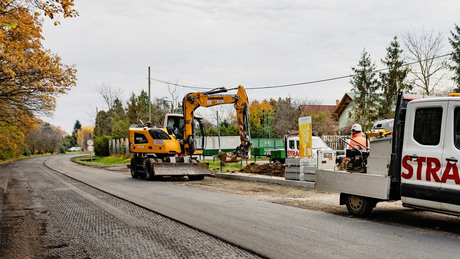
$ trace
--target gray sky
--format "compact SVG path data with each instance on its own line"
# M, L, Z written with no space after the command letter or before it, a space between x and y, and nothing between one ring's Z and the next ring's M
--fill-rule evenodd
M434 31L442 33L445 37L446 53L450 50L447 39L455 23L460 24L460 1L446 1L393 1L302 1L280 0L266 1L186 0L144 0L126 1L76 0L75 7L81 15L71 19L61 19L61 26L55 26L46 19L44 26L44 46L60 56L66 65L76 64L78 83L68 94L59 97L54 116L42 118L70 133L77 119L84 125L93 125L97 109L107 109L96 88L104 83L123 90L124 104L132 92L139 94L142 89L147 90L147 66L151 67L152 78L193 86L208 87L235 87L242 84L246 88L304 82L352 74L351 67L356 66L365 47L378 68L383 67L380 61L386 54L386 49L395 35L402 41L401 36L409 32ZM247 91L250 100L288 97L315 100L323 104L333 104L352 88L347 78L335 81L285 88ZM159 98L169 96L167 85L152 81L152 95ZM195 90L180 89L180 97Z

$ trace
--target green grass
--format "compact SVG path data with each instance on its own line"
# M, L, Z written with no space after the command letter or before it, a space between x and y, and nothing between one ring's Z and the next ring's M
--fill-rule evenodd
M93 158L92 163L90 160L91 156L89 155L85 155L87 156L82 156L74 158L73 159L75 162L88 165L109 165L116 164L129 163L130 161L130 157L128 156L115 156L101 157L93 156Z

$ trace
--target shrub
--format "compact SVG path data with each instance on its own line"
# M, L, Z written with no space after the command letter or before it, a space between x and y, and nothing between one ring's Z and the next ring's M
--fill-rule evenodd
M24 149L23 152L23 156L31 156L31 151L28 149Z
M109 142L111 139L112 138L104 135L103 136L97 137L94 140L94 151L97 156L109 156Z
M59 153L61 154L65 154L66 152L66 147L62 144L60 144L58 150L59 148Z

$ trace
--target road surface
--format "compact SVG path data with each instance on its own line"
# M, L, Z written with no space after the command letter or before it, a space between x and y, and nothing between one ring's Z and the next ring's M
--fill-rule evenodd
M217 241L224 241L222 246L231 246L232 255L223 248L221 255L232 257L246 257L259 255L271 258L298 258L313 257L317 258L370 257L377 258L400 257L411 258L455 257L460 240L456 237L443 235L439 233L383 224L355 218L342 217L321 212L307 210L231 195L211 192L164 182L151 182L132 178L105 170L78 165L71 162L68 155L24 160L10 165L0 173L0 187L5 191L4 181L10 184L21 183L24 188L29 188L31 196L35 195L41 182L45 182L45 178L53 178L61 183L57 191L61 189L76 193L87 202L97 205L97 210L103 210L112 216L110 220L116 224L128 225L129 234L111 234L119 239L121 251L127 244L138 243L149 243L130 233L136 229L147 227L150 223L128 209L120 213L118 205L93 195L88 195L75 189L80 183L67 178L67 176L95 187L104 192L108 193L191 227L198 233L206 233L213 237L218 237ZM58 216L47 207L60 201L48 201L61 198L58 195L36 199L41 203L24 207L25 212L41 206L45 212L38 212L53 218ZM214 245L208 245L207 241L199 241L204 244L193 253L202 253L196 256L185 248L171 257L217 257L208 251ZM64 221L70 225L93 220L93 212L89 212L79 217L69 218ZM175 238L179 240L188 240L195 234L186 234L187 238L180 232ZM87 209L81 204L76 204L72 210L78 211ZM56 245L57 249L64 244L71 248L72 243L64 242ZM67 233L63 233L57 240L70 238ZM97 229L105 227L97 225L88 229ZM85 240L86 235L76 235L80 239ZM45 225L43 231L48 231L51 226ZM48 186L44 189L58 188L55 186ZM165 236L164 240L170 240L172 236ZM9 197L8 186L5 197ZM137 257L133 251L132 257Z

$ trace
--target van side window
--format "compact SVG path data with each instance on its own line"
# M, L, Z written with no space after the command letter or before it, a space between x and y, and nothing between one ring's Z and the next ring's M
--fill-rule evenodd
M289 140L289 149L295 149L295 141L293 140Z
M454 138L455 146L458 148L456 149L460 149L460 108L458 107L456 107L454 113Z
M413 136L415 140L419 143L423 145L438 145L440 141L441 130L442 112L443 112L441 107L436 107L434 108L420 108L416 110L415 115L414 131Z
M138 133L134 133L134 144L143 144L148 143L148 141L144 134Z

